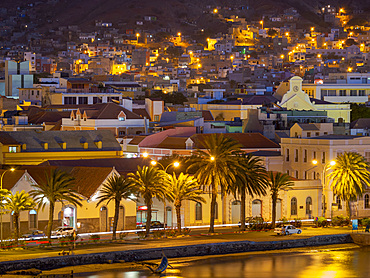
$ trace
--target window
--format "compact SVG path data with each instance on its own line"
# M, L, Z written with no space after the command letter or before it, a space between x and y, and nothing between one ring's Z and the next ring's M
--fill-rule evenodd
M328 90L328 96L336 96L336 90Z
M295 151L295 162L298 162L299 160L299 151L297 148Z
M125 131L119 131L119 136L125 136L125 134L126 136Z
M346 90L339 90L339 96L346 96Z
M297 169L295 172L296 179L297 178L298 180L299 176L299 173Z
M307 132L307 137L311 137L311 132Z
M154 117L154 121L157 121L155 122L159 121L159 115L155 115Z
M304 150L304 162L307 162L307 150Z
M297 200L294 196L291 200L291 215L297 215Z
M119 119L118 117L119 121L125 121L125 117L119 117Z
M37 229L37 212L35 210L31 210L29 213L29 229Z
M324 100L324 97L328 95L328 90L321 90L321 99Z
M365 90L359 90L359 96L365 96Z
M64 97L64 104L76 104L76 97Z
M195 214L196 214L195 216L196 220L202 220L202 204L199 202L197 202L195 206Z
M78 103L81 104L88 104L88 97L78 97Z
M289 149L286 149L286 160L288 163L289 159Z
M365 209L369 209L370 207L369 198L369 194L365 194L364 199L364 207Z
M312 211L312 199L311 197L307 197L306 200L306 213L307 215L311 215Z
M315 136L319 136L320 134L321 133L317 132L316 131Z
M324 151L322 154L322 163L325 164L326 162L326 154Z
M357 96L357 90L350 90L350 96Z
M17 147L15 146L9 146L9 152L12 153L16 153L17 151Z
M317 152L313 151L313 160L317 159L316 158L316 153Z
M307 179L307 171L304 171L304 179Z
M367 162L370 162L370 152L365 152L365 158ZM339 153L338 152L338 154L339 154Z
M100 97L93 97L93 104L102 103L102 98Z
M215 202L215 219L218 219L218 204L219 203Z

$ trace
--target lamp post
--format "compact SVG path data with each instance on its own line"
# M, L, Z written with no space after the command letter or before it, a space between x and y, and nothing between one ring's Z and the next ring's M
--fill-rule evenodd
M152 166L156 166L159 165L161 166L163 171L166 173L170 166L174 166L174 168L178 168L180 165L181 164L177 161L171 163L165 167L159 162L154 160L153 160L150 162ZM167 223L166 214L166 203L164 199L164 226L165 228Z
M1 208L0 213L0 220L1 226L0 231L1 237L0 235L1 239L1 243L3 240L3 221L2 217L3 211L3 203L2 203L3 201L1 197L1 201L0 208ZM2 191L3 189L3 178L6 172L10 171L12 172L16 169L12 168L10 169L9 169L3 172L0 179L0 187Z
M326 193L325 195L326 185L326 171L331 167L329 166L333 166L337 163L336 162L335 160L330 160L332 161L327 162L323 168L322 172L322 176L321 180L322 184L322 196L323 200L322 211L322 216L325 217L326 211L326 207L328 202L326 201L327 195ZM319 164L318 163L318 160L314 160L311 162L315 165Z

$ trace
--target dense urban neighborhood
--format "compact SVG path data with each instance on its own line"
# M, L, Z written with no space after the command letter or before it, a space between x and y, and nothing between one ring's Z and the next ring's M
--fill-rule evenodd
M58 25L57 19L46 15L42 20L34 13L45 6L60 7L62 0L28 2L13 8L0 8L0 110L1 239L16 238L36 230L49 237L60 227L81 233L114 232L145 228L147 237L150 229L167 227L180 230L192 226L208 226L211 233L218 224L234 224L244 231L253 220L274 229L276 221L322 221L338 219L366 219L370 217L370 104L370 34L369 13L360 6L323 5L303 12L302 8L290 7L256 13L247 5L228 6L200 5L202 11L198 21L178 12L177 17L182 23L163 25L166 15L158 9L132 18L126 22L97 17L88 25Z

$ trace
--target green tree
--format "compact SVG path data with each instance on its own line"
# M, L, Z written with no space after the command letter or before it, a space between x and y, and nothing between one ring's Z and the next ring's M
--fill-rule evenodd
M49 217L46 236L47 235L50 240L51 236L51 232L53 224L53 219L55 206L56 202L68 202L76 206L81 206L80 202L81 198L75 193L77 193L74 188L74 178L67 173L56 169L45 172L45 177L44 181L39 184L33 186L37 189L31 191L30 194L35 200L38 204L38 209L42 208L42 211L47 203L49 206Z
M22 211L26 211L34 209L36 205L35 201L31 198L29 194L24 191L18 192L18 190L15 194L11 194L8 198L5 199L5 207L13 216L14 231L16 243L18 243L19 233L19 220L20 212Z
M133 188L132 184L127 181L123 176L119 176L114 173L106 182L103 187L100 191L100 195L96 198L100 201L95 205L98 206L103 202L107 202L107 206L110 201L114 201L115 208L112 239L115 240L116 238L116 234L119 215L119 209L120 203L122 199L127 199L133 192Z
M362 196L366 188L366 186L370 188L370 174L368 170L369 165L363 156L355 152L346 152L337 156L335 165L331 166L332 171L327 177L332 180L331 187L333 189L333 193L342 200L346 202L347 212L348 217L351 218L350 202L357 200L357 198Z
M181 232L181 211L182 201L187 200L197 202L201 202L205 203L205 199L200 195L204 192L199 189L199 185L196 179L188 174L180 173L178 178L174 172L173 175L169 175L169 179L168 180L171 191L173 195L173 200L176 211L177 223L178 231Z
M210 223L209 233L214 233L215 207L217 198L219 191L219 186L221 189L221 193L223 196L236 181L236 176L240 167L237 156L240 152L241 144L234 140L221 134L211 134L203 138L200 143L204 149L197 149L189 160L190 164L188 171L195 171L194 175L197 179L204 191L208 188L211 194Z
M282 190L286 190L292 187L295 184L291 181L291 177L288 174L284 173L284 174L279 172L275 173L269 170L268 174L269 182L269 186L271 194L272 202L272 228L275 228L276 216L276 206L279 193Z
M143 166L142 168L138 165L138 170L134 173L129 173L128 178L129 182L133 185L134 191L138 193L144 200L144 202L147 207L146 233L146 236L149 236L150 229L153 198L156 198L162 201L168 196L168 188L166 185L167 174L163 171L155 167L149 166Z
M240 165L239 171L236 182L231 190L236 194L240 195L241 207L241 230L245 230L245 221L246 215L245 211L246 205L246 195L249 194L250 196L259 195L266 195L266 189L268 186L268 182L265 168L262 164L262 160L249 154L242 154L239 161Z

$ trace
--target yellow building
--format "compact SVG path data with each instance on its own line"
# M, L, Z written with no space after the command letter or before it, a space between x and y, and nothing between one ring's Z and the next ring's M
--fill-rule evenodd
M350 113L351 109L349 104L338 104L318 99L310 99L309 95L303 91L302 84L302 78L295 76L290 79L289 84L289 91L283 95L281 102L278 105L289 110L299 110L326 111L328 117L333 119L337 123L350 123Z

